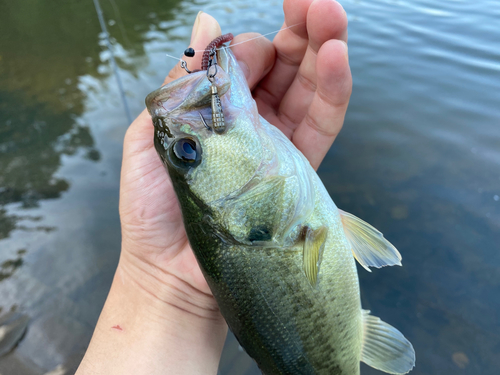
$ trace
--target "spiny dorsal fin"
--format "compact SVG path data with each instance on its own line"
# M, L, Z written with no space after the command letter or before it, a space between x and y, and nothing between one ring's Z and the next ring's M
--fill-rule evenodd
M398 330L381 320L380 318L370 315L368 310L363 310L363 343L361 361L374 368L392 374L407 374L415 365L415 353L411 344Z
M303 268L306 275L312 286L315 286L317 281L317 275L319 270L320 256L325 244L328 231L326 227L323 226L315 230L308 228L306 230L303 253Z
M367 271L372 272L368 267L373 267L380 268L384 266L401 265L401 256L397 249L388 241L383 237L382 233L367 223L353 215L339 209L340 214L346 236L351 245L353 254L356 259Z

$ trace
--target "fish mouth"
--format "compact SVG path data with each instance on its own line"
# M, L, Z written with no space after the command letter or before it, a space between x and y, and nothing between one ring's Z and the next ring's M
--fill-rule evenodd
M231 83L229 75L220 68L218 73L214 78L213 83L208 80L205 72L197 72L184 76L161 87L147 95L145 102L147 109L152 117L169 117L174 118L189 112L195 112L201 109L210 107L212 99L212 86L215 85L219 96L222 97L229 90Z

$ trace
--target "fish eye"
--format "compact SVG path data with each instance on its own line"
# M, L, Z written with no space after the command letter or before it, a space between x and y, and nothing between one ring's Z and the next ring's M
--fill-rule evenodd
M184 138L177 141L173 146L173 150L176 157L181 160L185 162L194 163L197 159L197 155L196 144L192 139Z
M197 167L201 163L202 155L202 150L198 140L190 137L175 139L168 150L168 159L170 164L175 167L180 171L184 170L185 173L188 170Z

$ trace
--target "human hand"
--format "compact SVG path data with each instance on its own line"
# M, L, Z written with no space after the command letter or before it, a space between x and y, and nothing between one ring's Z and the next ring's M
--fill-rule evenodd
M233 51L247 78L262 116L285 133L309 160L314 168L318 167L342 126L351 91L352 83L347 56L347 18L344 10L337 2L330 0L284 0L285 26L298 25L291 28L280 31L272 43L264 37L234 46ZM217 313L217 306L203 277L187 241L180 210L170 181L153 147L153 129L149 115L143 113L131 126L126 135L121 186L120 208L125 255L133 253L131 260L143 262L142 269L156 274L161 283L173 283L186 294L183 298L192 298L196 300L195 306L191 300L185 308L195 308L198 314L210 312L212 316ZM208 15L201 12L195 21L191 45L196 50L201 50L221 33L218 23ZM165 80L166 84L188 73L177 64ZM191 70L201 66L201 53L188 61ZM252 38L257 34L242 34L236 37L231 44L236 44ZM187 301L177 301L185 306Z
M272 43L264 38L256 39L236 46L232 49L246 76L261 115L272 124L279 128L307 158L313 167L317 169L342 127L352 88L352 79L348 61L347 42L347 16L341 5L334 0L284 0L285 21L282 28L297 25L279 32ZM242 34L235 38L231 44L241 43L259 34Z
M78 374L117 373L151 374L168 372L177 374L204 373L215 373L227 328L189 245L183 223L181 213L172 184L154 148L152 120L145 110L130 126L125 137L120 190L120 215L122 227L122 252L113 284L90 345ZM333 0L284 0L285 26L299 24L292 28L280 31L272 43L263 37L235 46L233 51L245 74L261 115L284 132L309 160L314 168L318 167L342 126L352 86L345 42L347 38L347 19L342 7ZM218 23L208 15L201 12L195 22L191 43L194 50L202 50L221 33ZM177 64L165 80L165 85L187 73ZM198 68L202 62L200 53L187 63L192 70ZM257 34L241 34L234 39L233 45L249 39Z

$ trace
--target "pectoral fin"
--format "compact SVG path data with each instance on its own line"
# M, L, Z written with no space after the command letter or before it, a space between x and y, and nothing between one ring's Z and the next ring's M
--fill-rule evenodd
M315 230L308 228L306 230L303 253L303 269L308 279L312 286L315 286L317 281L317 276L319 269L320 259L326 240L328 231L326 227L323 226Z
M375 316L369 315L369 311L363 309L363 322L364 326L363 335L363 343L361 361L374 368L392 374L405 374L411 370L415 364L415 352L410 342L396 329Z
M367 223L353 215L339 209L340 214L346 236L351 245L354 256L359 263L367 270L371 272L368 267L373 267L380 268L384 266L401 265L401 256L397 249L388 241L383 237L382 233Z

